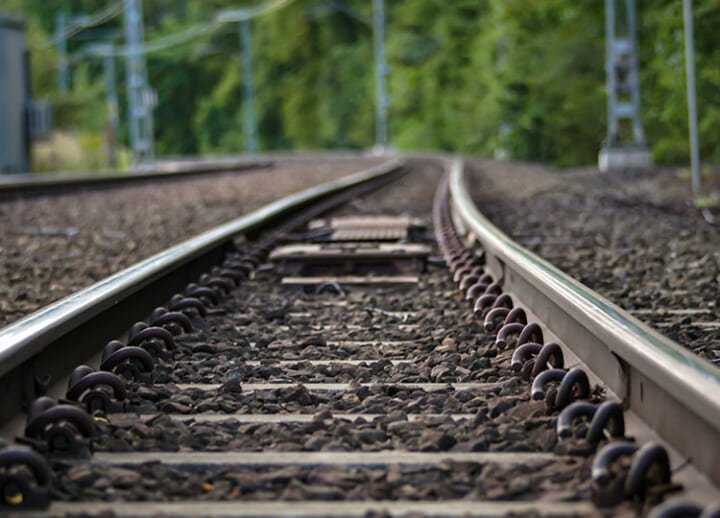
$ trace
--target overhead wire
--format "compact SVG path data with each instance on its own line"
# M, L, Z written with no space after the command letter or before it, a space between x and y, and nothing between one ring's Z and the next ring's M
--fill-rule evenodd
M147 54L162 51L180 45L196 38L209 35L225 24L248 20L269 14L285 7L295 2L297 0L269 0L263 4L234 10L221 12L212 21L195 24L176 33L156 38L145 43L143 52ZM74 63L91 56L105 57L111 55L118 57L125 57L130 53L125 46L114 48L86 48L70 57L70 62Z
M55 45L63 39L68 39L85 29L103 24L124 12L124 2L121 0L113 4L104 9L86 17L80 17L81 22L72 24L65 28L62 35L57 35L48 41L34 48L38 49L48 48Z

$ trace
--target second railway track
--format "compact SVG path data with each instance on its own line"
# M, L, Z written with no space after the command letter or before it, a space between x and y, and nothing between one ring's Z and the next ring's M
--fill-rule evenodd
M527 272L517 257L543 267L533 256L511 244L509 256L500 234L479 219L465 189L460 161L446 181L430 166L409 173L378 194L362 194L365 180L380 181L399 166L391 164L300 194L203 235L194 250L178 248L144 262L133 287L121 285L122 276L2 330L7 443L16 435L44 456L10 445L0 452L0 478L6 509L56 515L112 511L115 515L240 516L362 516L367 513L486 516L528 512L547 515L644 514L662 500L688 499L709 516L719 495L706 478L717 480L718 368L698 362L593 294L587 295L551 268ZM79 362L91 364L50 389L52 397L33 402L27 418L19 414L23 398L43 390L48 372L57 377ZM356 199L331 216L383 216L379 218L313 221L341 203L333 189L348 189ZM690 442L656 417L669 409L682 412ZM671 381L652 378L663 369L647 366L641 356L661 355L667 371L681 369ZM115 338L100 355L96 338ZM638 413L671 441L663 444ZM433 244L433 225L440 247Z

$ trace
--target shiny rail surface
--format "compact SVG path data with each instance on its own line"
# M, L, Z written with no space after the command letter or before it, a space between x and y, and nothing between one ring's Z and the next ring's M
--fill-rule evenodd
M487 267L496 278L503 280L503 290L514 294L531 308L545 324L621 398L625 407L635 412L662 437L716 484L720 482L720 368L704 360L665 337L620 308L513 241L483 216L474 203L468 189L462 160L453 160L449 180L451 205L456 223L481 244L486 255Z
M121 333L126 326L127 318L142 316L213 264L219 263L226 249L239 234L255 231L312 203L316 203L333 195L382 181L401 170L403 163L398 160L392 160L378 166L298 192L196 236L140 262L89 287L62 299L0 330L0 383L4 390L0 396L0 421L4 421L18 412L21 405L34 397L32 386L28 387L28 380L41 379L50 376L55 380L64 372L69 372L79 362L97 352L97 344L102 344ZM125 315L122 320L116 319L117 315Z

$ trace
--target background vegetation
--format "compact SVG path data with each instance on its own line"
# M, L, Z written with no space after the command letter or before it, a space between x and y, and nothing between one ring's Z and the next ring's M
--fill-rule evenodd
M502 154L518 159L543 161L563 166L594 163L605 134L604 15L601 1L553 0L388 0L387 42L392 102L390 116L393 144L400 149L432 149L485 155ZM374 102L371 0L298 0L287 8L252 23L260 149L370 148L374 142ZM155 113L155 142L157 155L239 152L243 147L241 107L242 69L237 24L229 24L205 36L148 56L149 79L160 100ZM675 163L688 160L681 2L674 0L638 0L642 99L645 130L658 162ZM101 60L88 59L72 66L72 91L62 95L57 92L57 55L51 43L56 12L93 13L107 6L110 0L4 0L3 9L22 14L28 23L35 96L54 101L58 129L80 137L77 141L100 150L106 118ZM699 108L703 159L718 163L720 147L715 145L720 128L720 49L715 43L720 20L720 0L695 0L695 10ZM144 0L146 41L210 20L219 9L253 4L237 0ZM83 31L69 42L70 54L81 50L91 37L110 37L122 45L122 17L117 17L94 31ZM125 116L123 60L116 60L122 122ZM128 142L123 125L121 139Z

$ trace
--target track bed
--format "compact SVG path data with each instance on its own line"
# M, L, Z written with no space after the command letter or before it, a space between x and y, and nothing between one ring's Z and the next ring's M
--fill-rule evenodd
M663 171L651 175L605 174L592 170L572 172L551 171L537 166L478 161L469 163L476 199L484 214L515 240L673 339L715 364L720 362L720 308L717 303L720 289L720 222L710 223L701 213L688 205L687 182L679 180L673 172Z
M302 287L284 285L283 264L266 259L276 245L316 239L325 244L327 236L307 226L237 238L222 268L186 292L186 305L187 328L172 322L139 343L152 356L152 380L127 379L123 412L93 412L87 450L72 458L66 455L51 455L53 502L49 514L123 515L363 516L377 513L458 516L533 512L546 515L643 514L664 497L678 492L655 463L647 469L647 486L628 500L623 484L632 459L623 457L612 463L610 488L598 486L595 470L597 444L584 440L592 426L590 419L571 419L569 432L559 439L559 413L577 398L589 407L617 397L592 372L570 388L561 407L562 377L584 366L563 343L564 357L550 356L538 371L563 371L538 392L532 376L533 358L517 361L520 335L533 325L534 311L529 308L522 333L504 343L468 291L447 253L447 237L432 238L441 210L432 201L445 170L443 162L427 159L407 161L408 174L377 192L356 197L331 215L407 215L428 224L409 239L430 247L416 282L351 285L332 279ZM646 425L631 420L620 435L607 421L597 442L603 446L638 433L639 444L653 434ZM485 197L480 205L506 219L508 212L494 197ZM686 484L701 476L689 469L677 477ZM142 325L122 338L128 345L146 328ZM485 253L468 240L478 259ZM531 341L548 345L536 332ZM673 451L673 468L680 462ZM542 324L548 339L554 335Z

